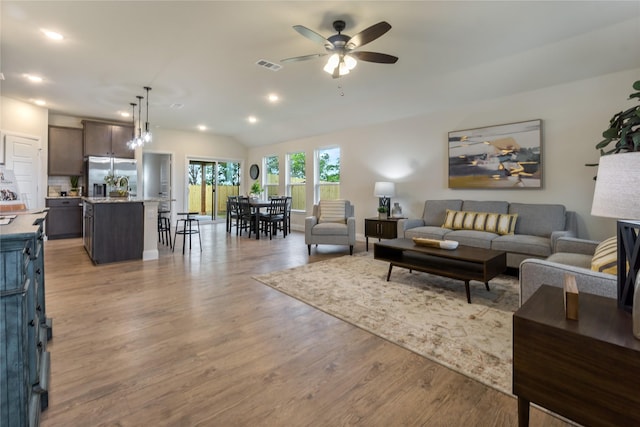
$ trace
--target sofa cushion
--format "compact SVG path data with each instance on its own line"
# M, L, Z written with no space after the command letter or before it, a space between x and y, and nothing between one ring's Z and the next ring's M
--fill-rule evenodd
M509 207L509 213L518 214L519 220L516 225L515 232L517 234L531 235L545 237L549 237L553 231L565 230L566 210L563 205L553 204L538 204L516 203L511 203Z
M591 270L610 274L617 275L617 239L615 235L599 243L591 260Z
M441 226L444 222L447 209L456 210L461 210L463 201L454 199L450 200L427 200L425 203L423 218L425 225L430 226Z
M549 256L551 253L551 243L549 238L537 236L512 234L500 236L493 240L491 249L499 250L507 252L527 254L532 256L545 257Z
M492 240L499 236L497 234L484 231L468 230L455 230L445 234L447 240L454 240L458 242L462 245L490 249L491 247Z
M345 204L345 200L320 200L320 216L317 223L346 223Z
M452 230L438 226L422 226L405 230L404 237L411 239L415 237L422 238L429 238L434 239L443 240L445 235Z
M483 201L465 200L462 206L462 210L467 211L478 212L501 213L509 213L509 203L505 201Z
M457 230L465 230L486 231L502 235L514 233L518 215L480 212L456 211L447 209L445 220L442 227Z

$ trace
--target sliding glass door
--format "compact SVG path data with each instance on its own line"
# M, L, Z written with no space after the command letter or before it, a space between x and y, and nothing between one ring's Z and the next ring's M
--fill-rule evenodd
M226 200L229 195L239 195L239 190L240 164L236 162L232 162L209 160L189 160L188 174L189 190L188 201L189 211L196 212L200 215L209 217L213 220L226 217Z

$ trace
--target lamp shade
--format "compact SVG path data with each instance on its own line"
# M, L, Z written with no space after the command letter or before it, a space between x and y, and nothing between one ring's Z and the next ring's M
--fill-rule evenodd
M374 189L374 196L379 197L391 197L395 196L395 184L392 182L376 182Z
M601 156L598 169L591 214L595 216L608 217L619 219L640 220L640 152L630 152L632 153L613 154Z

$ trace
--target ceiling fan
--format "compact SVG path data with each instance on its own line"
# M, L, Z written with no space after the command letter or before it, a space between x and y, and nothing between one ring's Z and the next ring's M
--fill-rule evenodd
M298 33L314 42L324 46L326 53L314 54L294 57L281 60L282 63L308 60L324 56L331 55L323 70L331 74L334 78L338 78L349 73L357 63L356 59L369 62L390 64L397 63L398 57L382 53L355 50L360 47L377 39L391 29L391 25L384 20L369 27L352 37L342 33L346 25L343 20L337 20L333 22L333 27L338 33L327 38L301 25L292 26Z

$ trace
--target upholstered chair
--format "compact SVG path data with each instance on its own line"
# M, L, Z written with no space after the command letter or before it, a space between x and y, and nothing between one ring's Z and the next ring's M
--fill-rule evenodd
M308 253L311 254L311 244L349 245L350 253L352 256L356 238L356 232L354 210L353 205L347 200L321 200L318 204L313 206L313 215L305 219L305 242L308 247Z

